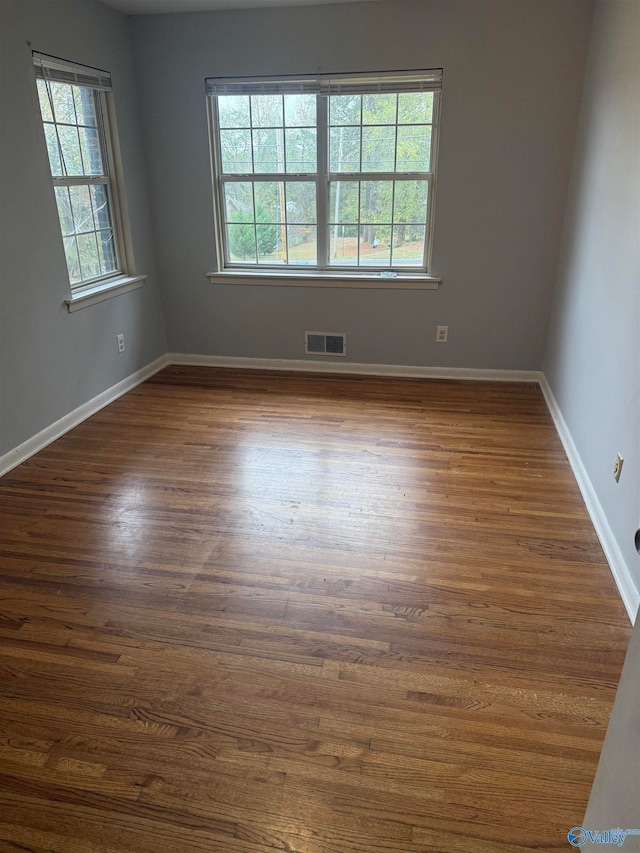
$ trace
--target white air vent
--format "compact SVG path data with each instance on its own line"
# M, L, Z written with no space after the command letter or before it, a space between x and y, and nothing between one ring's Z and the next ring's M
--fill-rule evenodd
M315 355L342 356L346 356L346 333L341 333L305 332L305 353Z

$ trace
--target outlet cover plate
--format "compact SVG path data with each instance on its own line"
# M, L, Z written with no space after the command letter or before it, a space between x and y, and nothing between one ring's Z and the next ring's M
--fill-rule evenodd
M619 482L623 466L624 460L620 453L617 453L616 458L613 469L613 475L616 482Z

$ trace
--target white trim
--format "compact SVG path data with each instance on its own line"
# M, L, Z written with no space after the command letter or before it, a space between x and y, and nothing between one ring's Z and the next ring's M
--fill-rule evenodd
M465 380L519 382L540 382L541 374L537 371L489 370L462 368L448 368L336 362L324 360L314 361L312 356L307 360L269 359L175 353L167 353L114 385L61 418L15 448L0 456L0 477L41 450L92 415L149 378L162 369L172 364L183 365L321 373L346 374Z
M322 177L329 174L329 98L316 98L316 128L325 127L327 132L320 132L316 129L317 158L316 162L317 172L315 176L316 190L316 262L330 259L330 243L329 228L324 225L329 223L329 212L331 179L327 179ZM359 227L356 234L360 234ZM287 259L289 258L287 245ZM389 234L393 235L393 229Z
M169 353L170 364L189 366L204 366L259 370L271 370L301 372L403 377L412 378L437 378L459 380L518 382L538 383L542 374L538 371L480 369L445 367L427 367L411 365L393 365L327 361L325 356L319 356L320 360L315 362L316 353L308 359L273 359L207 355L197 355L181 353Z
M101 93L103 133L110 179L109 188L112 207L112 222L117 243L119 262L126 275L132 278L136 277L136 267L133 249L132 232L129 216L125 188L124 172L119 138L118 127L114 98L112 93Z
M0 457L0 477L41 450L73 428L118 398L146 380L170 363L166 354L112 386L67 414L15 448Z
M609 565L612 574L632 624L634 624L640 603L640 592L635 585L632 575L609 524L608 520L561 411L546 377L542 373L540 381L540 386L585 504Z
M319 373L447 379L465 381L529 382L539 384L608 563L631 622L635 621L640 603L640 595L620 549L549 384L541 371L519 370L506 370L373 364L308 360L270 359L176 353L166 353L66 415L17 447L0 457L0 476L4 475L98 411L146 380L162 369L172 364L262 370L272 370Z
M442 282L441 278L423 275L412 276L399 274L395 276L385 276L377 272L354 274L347 272L333 273L317 271L311 273L269 270L257 272L250 270L226 270L219 272L208 272L207 276L213 284L290 286L360 288L402 290L410 289L427 290L437 290Z
M232 272L228 213L225 199L227 183L248 182L254 189L260 182L277 181L283 187L287 181L316 183L316 208L317 256L314 268L319 275L294 275L288 283L299 286L328 286L317 283L317 279L341 271L330 260L327 207L330 185L336 181L356 181L359 188L374 175L377 181L393 182L393 200L396 184L408 181L426 181L428 191L424 222L425 236L421 264L394 264L394 249L390 242L390 262L377 261L372 272L391 269L403 278L411 278L412 272L424 281L432 280L431 284L422 284L419 289L436 289L438 283L431 278L431 265L435 201L434 191L439 139L440 102L443 69L423 71L303 75L298 78L206 78L205 85L209 103L208 115L215 215L217 276ZM330 122L327 105L332 96L345 92L363 94L387 92L396 98L395 120L391 125L397 129L403 124L398 113L399 95L408 92L430 92L433 96L432 112L415 125L431 129L428 168L406 171L399 169L395 153L393 170L371 173L361 161L353 171L332 171L327 159ZM271 93L285 97L288 92L305 92L316 99L315 131L318 139L315 168L295 173L289 173L285 162L278 165L278 171L269 173L257 169L253 152L251 168L245 162L240 172L225 173L222 167L222 142L225 129L220 126L219 99L231 94L244 96ZM348 277L352 270L366 271L370 265L360 263L360 242L358 242L357 263L342 268ZM363 155L363 131L367 126L362 114L353 127L359 128L360 161ZM279 284L280 265L274 264L271 268L274 283ZM350 224L359 232L363 222L361 209L356 221ZM384 224L393 230L398 223L392 210L391 221ZM248 124L253 128L252 105L250 101ZM258 256L253 260L257 273L262 271ZM287 236L285 232L282 243L288 260ZM257 213L246 225L256 227ZM295 266L287 262L284 266L290 268ZM365 287L363 280L356 286ZM346 286L341 283L329 286Z
M127 276L101 283L73 292L70 299L65 300L68 310L71 313L142 287L147 275L138 275L136 276Z

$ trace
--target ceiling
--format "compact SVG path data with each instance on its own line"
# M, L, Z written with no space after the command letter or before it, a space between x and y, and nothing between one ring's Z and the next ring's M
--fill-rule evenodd
M106 4L128 15L223 10L246 8L262 8L280 6L293 6L331 4L349 2L373 2L377 0L101 0Z

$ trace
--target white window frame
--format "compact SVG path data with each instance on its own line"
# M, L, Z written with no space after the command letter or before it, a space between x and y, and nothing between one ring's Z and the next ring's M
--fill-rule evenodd
M356 286L367 286L372 279L379 286L394 287L401 283L405 286L435 289L442 280L431 273L435 211L435 198L441 103L442 68L424 71L390 72L375 74L324 75L268 78L207 78L206 83L212 173L217 270L207 274L212 281L236 281L240 278L258 283L274 280L287 285L318 283L324 286L338 286L347 279ZM370 171L330 173L329 168L329 126L328 107L330 94L363 93L429 91L434 92L430 165L429 172L378 172ZM369 265L329 263L329 229L328 210L330 184L336 181L384 181L427 180L428 186L423 264L419 266L379 264ZM312 173L260 173L222 174L221 145L217 98L221 94L287 94L314 93L317 97L317 171ZM316 182L317 265L251 263L231 261L227 247L224 185L233 181L244 182Z
M121 156L119 148L111 79L109 72L33 51L33 60L36 79L52 82L85 87L92 91L96 108L99 143L103 166L103 174L90 176L54 175L47 153L53 187L91 186L102 185L106 188L117 269L72 283L67 263L71 298L65 301L70 312L134 289L143 285L146 275L136 275L126 206L124 200ZM38 95L38 108L44 132L45 121L40 108L40 101ZM60 223L62 244L62 223Z

